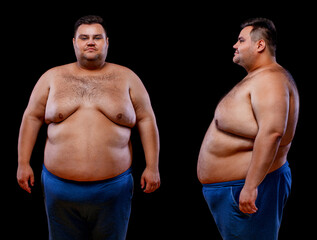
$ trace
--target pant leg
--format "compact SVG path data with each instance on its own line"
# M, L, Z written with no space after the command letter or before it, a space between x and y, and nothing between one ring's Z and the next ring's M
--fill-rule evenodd
M254 238L244 238L244 236L241 236L243 232L247 232L251 219L251 215L242 213L239 209L238 205L234 199L232 192L232 186L228 186L216 187L203 187L203 193L206 201L221 235L224 240L229 240L233 239L242 240L246 240L250 239L255 240ZM234 187L243 187L243 182L239 183L235 183Z
M76 194L75 190L68 184L62 181L51 176L47 171L42 171L42 183L44 195L46 213L47 217L49 234L49 240L87 240L89 237L89 232L86 223L81 214L81 210L80 206L70 197L74 194L72 193Z
M87 217L88 223L90 227L93 240L125 240L127 232L128 226L131 210L131 203L133 192L133 178L131 174L129 174L121 178L116 181L109 184L99 186L100 188L98 191L98 202L96 202L92 205Z
M203 187L203 193L223 239L226 240L236 239L247 240L277 240L280 226L282 218L283 210L290 192L291 184L291 173L287 163L279 169L267 175L258 188L258 197L256 201L258 212L254 214L244 214L239 209L239 195L244 185L244 181L235 181L217 184L205 184Z
M256 225L258 229L258 233L264 236L270 234L270 239L278 239L279 230L281 225L283 213L284 208L290 193L292 180L290 168L288 167L288 163L287 163L279 169L267 175L263 181L258 188L258 196L256 204L259 210L255 216L258 221L262 221L260 225Z

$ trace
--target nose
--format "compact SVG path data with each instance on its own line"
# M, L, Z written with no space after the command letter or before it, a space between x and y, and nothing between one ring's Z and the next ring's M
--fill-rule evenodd
M234 49L238 49L238 42L236 42L233 46Z
M94 46L95 44L95 42L93 38L91 38L87 41L87 45L90 46Z

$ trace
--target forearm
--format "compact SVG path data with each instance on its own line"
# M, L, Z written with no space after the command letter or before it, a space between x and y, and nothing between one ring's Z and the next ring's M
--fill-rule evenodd
M143 119L138 122L138 127L142 144L144 150L146 163L146 167L154 170L158 170L159 158L159 135L155 119L154 117L148 117L150 118Z
M280 142L281 137L277 134L273 134L265 135L259 134L255 141L252 156L251 163L246 177L245 186L247 188L253 189L258 187L263 180L267 174L274 161Z
M37 137L39 131L43 123L43 122L40 118L30 116L25 114L23 117L20 129L18 144L18 161L19 165L22 165L29 164L31 156Z

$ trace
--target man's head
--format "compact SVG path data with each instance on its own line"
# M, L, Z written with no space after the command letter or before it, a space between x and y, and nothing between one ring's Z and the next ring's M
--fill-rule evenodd
M107 55L108 45L108 38L103 23L103 19L100 17L91 15L80 18L76 23L75 22L73 43L76 56L77 59L80 64L81 65L88 68L95 68L104 64Z
M263 18L255 18L246 21L240 25L242 29L238 38L238 42L232 48L236 49L234 58L233 59L234 62L245 67L245 66L250 64L254 61L258 54L264 53L269 55L275 58L276 44L276 30L274 24L271 20Z
M87 25L94 24L100 24L103 28L106 35L107 37L106 27L105 29L104 20L99 16L93 15L89 15L87 16L86 16L79 18L76 22L74 26L74 37L76 36L77 30L82 24L89 24Z

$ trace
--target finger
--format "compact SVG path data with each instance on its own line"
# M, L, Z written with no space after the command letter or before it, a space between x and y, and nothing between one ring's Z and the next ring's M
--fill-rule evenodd
M158 184L155 182L149 182L151 183L147 182L147 186L145 192L147 193L151 193L155 191L158 187Z
M155 191L159 188L160 184L158 183L149 183L151 184L147 183L147 187L145 191L143 192L150 193L151 193Z
M24 190L25 190L29 193L31 193L31 188L30 183L31 185L31 179L33 179L32 181L33 185L32 186L34 185L34 176L32 175L30 176L29 177L29 178L23 181Z
M160 186L160 182L156 183L154 185L154 191L158 189Z
M240 211L247 214L252 214L252 213L251 210L250 212L248 208L244 207L240 207Z
M141 177L141 189L144 189L145 185L145 182L144 177Z
M30 182L31 186L35 186L34 185L35 180L34 177L33 173L30 177Z
M250 202L252 203L248 204L248 208L250 212L254 213L258 210L255 204L255 202Z
M30 182L26 181L24 186L26 187L24 189L29 193L31 193L31 186L30 188L29 183Z
M258 209L254 204L252 207L252 210L254 213L258 211Z
M29 193L31 193L31 189L28 185L25 190Z
M249 203L251 204L246 203L244 204L240 204L239 207L240 211L244 213L251 214L256 213L258 209L255 205L256 204Z
M20 181L19 184L21 188L29 193L31 193L31 188L29 186L28 181Z
M151 193L153 190L153 185L147 182L146 185L146 187L144 191L146 193Z

